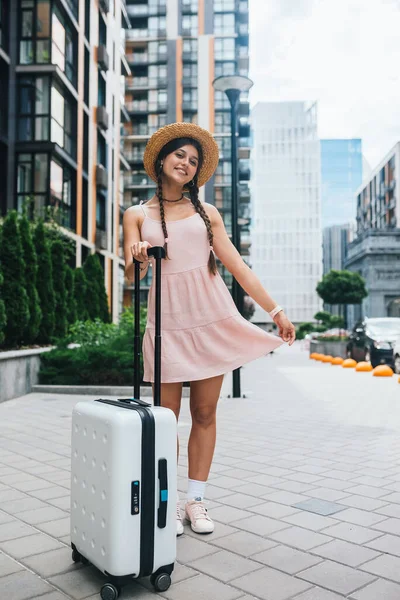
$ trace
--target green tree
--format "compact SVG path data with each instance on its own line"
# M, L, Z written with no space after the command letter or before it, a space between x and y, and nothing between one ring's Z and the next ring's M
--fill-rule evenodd
M55 325L54 334L57 338L61 339L65 337L67 332L67 313L66 290L65 282L66 276L66 269L63 244L60 240L56 240L51 246L52 269L53 275L53 284L55 300Z
M24 263L25 261L25 285L28 297L28 303L30 316L28 324L24 333L24 339L26 343L33 344L37 339L39 332L40 323L42 319L42 312L40 306L40 301L37 289L37 258L31 232L31 227L27 217L25 214L20 218L19 225Z
M87 304L88 292L88 284L86 276L84 271L82 267L75 269L74 274L74 294L76 306L76 314L77 320L81 321L85 321L89 319L88 308Z
M322 324L328 328L331 324L332 314L327 311L319 311L314 315L314 319Z
M53 283L52 261L51 260L50 248L46 236L44 222L40 219L34 231L34 243L36 251L38 264L37 279L37 288L40 300L40 304L42 312L42 319L39 330L38 341L43 344L47 344L51 341L55 328L55 299Z
M93 320L99 318L106 323L110 321L110 317L108 305L108 301L104 283L104 273L99 259L96 254L90 254L85 261L83 267L88 283L88 300L87 304L88 308L89 318Z
M365 280L357 273L345 270L340 271L336 270L332 270L323 277L323 278L318 284L316 290L318 294L326 304L344 306L344 317L346 326L346 309L348 304L361 304L362 300L368 295L365 285Z
M2 291L3 277L1 270L1 265L0 268L0 344L2 344L4 340L5 336L4 329L5 331L6 321L6 317L5 304L4 304Z
M16 211L10 211L5 218L3 223L0 247L0 259L4 280L2 286L2 296L4 303L7 321L5 327L5 344L9 347L17 347L21 345L24 339L24 335L29 321L29 307L28 296L25 287L25 264L23 258L21 241L18 223L18 216Z
M75 323L77 319L77 307L75 295L75 283L74 279L75 271L68 265L66 265L66 276L65 281L66 293L67 315L67 321L70 326Z

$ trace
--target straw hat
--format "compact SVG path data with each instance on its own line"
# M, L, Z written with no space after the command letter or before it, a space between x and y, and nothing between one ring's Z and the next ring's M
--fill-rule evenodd
M217 143L210 133L206 130L193 123L178 122L164 126L154 133L148 142L144 154L144 167L150 178L157 182L157 176L155 168L155 164L161 150L167 143L176 138L187 137L197 140L201 145L203 153L203 163L198 175L198 186L200 187L206 183L213 175L217 167L219 159L219 149Z

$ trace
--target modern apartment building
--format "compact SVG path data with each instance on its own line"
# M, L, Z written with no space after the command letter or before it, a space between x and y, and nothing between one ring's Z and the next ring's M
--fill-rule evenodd
M248 0L127 0L127 10L133 28L126 31L126 56L133 76L126 78L126 108L132 120L125 124L124 153L132 170L125 174L124 208L151 197L155 190L155 185L147 176L143 168L142 158L145 146L150 136L161 126L176 121L194 122L214 133L220 147L221 159L215 175L201 191L201 199L216 205L223 215L229 232L231 224L230 104L222 92L213 92L212 81L216 76L235 74L247 75L249 65ZM239 172L241 205L240 216L248 218L250 197L248 183L250 176L249 162L250 150L249 103L244 94L240 106ZM243 254L248 254L249 241L248 230L242 230ZM229 286L231 274L222 272ZM130 302L130 288L126 288L126 302Z
M363 302L361 310L357 307L351 311L350 323L364 315L370 317L400 316L400 141L390 151L371 173L369 179L356 191L356 209L357 227L356 238L350 246L346 262L346 268L360 273L365 279L369 295Z
M251 256L252 268L272 295L285 309L291 320L296 323L313 320L313 316L321 308L321 301L316 292L316 286L322 275L322 244L320 178L320 147L317 131L317 105L301 102L261 103L256 104L252 112L252 127L254 138L252 153L253 183L251 188L252 200L252 237ZM267 321L266 313L258 307L252 321L263 323Z
M121 33L128 22L124 0L1 0L0 7L0 198L1 213L27 205L39 215L49 206L56 210L57 218L67 234L76 242L75 264L79 266L90 252L97 252L104 268L106 286L114 320L118 319L123 297L123 266L119 254L121 183L120 171L129 168L120 151L120 126L124 100L124 88L120 77L130 72L125 59Z
M347 257L348 247L355 237L355 225L352 223L347 225L335 225L323 228L323 274L327 274L331 269L340 270L344 269L344 265Z

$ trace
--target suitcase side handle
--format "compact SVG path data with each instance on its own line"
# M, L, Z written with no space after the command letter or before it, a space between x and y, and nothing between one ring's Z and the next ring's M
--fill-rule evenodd
M159 493L159 503L157 519L157 523L158 527L162 529L166 527L167 521L168 493L168 481L167 460L163 458L164 459L159 459L158 464Z

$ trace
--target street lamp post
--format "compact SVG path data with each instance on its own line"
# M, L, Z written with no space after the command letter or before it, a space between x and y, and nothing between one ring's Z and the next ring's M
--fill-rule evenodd
M213 82L214 89L226 93L230 103L231 111L231 164L232 168L231 187L231 195L232 243L240 254L240 235L238 219L238 117L238 113L240 94L249 90L253 85L252 80L244 76L236 75L232 76L223 76L216 78ZM233 389L232 393L233 397L241 397L240 374L240 369L236 369L233 373ZM232 297L238 309L241 309L240 295L241 291L238 282L233 277L232 286Z

